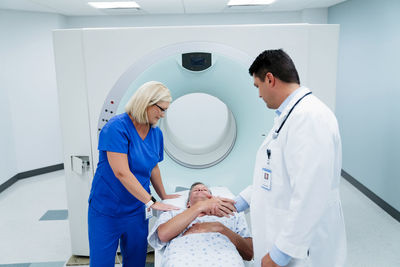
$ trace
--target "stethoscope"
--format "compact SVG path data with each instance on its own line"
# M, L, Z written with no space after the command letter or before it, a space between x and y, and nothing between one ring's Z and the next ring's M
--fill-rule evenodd
M293 110L300 101L308 95L312 94L312 92L308 92L308 93L304 95L299 99L297 101L292 107L288 113L286 117L283 121L277 131L276 129L272 135L273 139L276 139L278 137L279 133L284 125L286 121L290 115Z

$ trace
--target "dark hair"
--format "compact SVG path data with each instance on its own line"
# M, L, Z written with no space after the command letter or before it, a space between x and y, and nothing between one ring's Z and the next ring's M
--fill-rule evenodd
M281 49L277 50L266 50L257 57L252 64L249 69L249 73L252 77L254 73L254 75L264 82L266 74L269 72L279 79L284 82L291 83L295 83L300 84L298 73L292 60L287 53L286 53Z
M195 186L200 185L205 185L201 182L196 182L192 184L190 188L189 193L190 195L190 193Z

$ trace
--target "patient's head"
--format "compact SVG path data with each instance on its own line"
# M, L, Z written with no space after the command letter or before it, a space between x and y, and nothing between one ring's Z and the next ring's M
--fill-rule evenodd
M208 199L211 194L212 194L208 187L202 183L201 182L197 182L192 184L189 193L189 198L188 196L187 206L188 208L193 205L200 201Z

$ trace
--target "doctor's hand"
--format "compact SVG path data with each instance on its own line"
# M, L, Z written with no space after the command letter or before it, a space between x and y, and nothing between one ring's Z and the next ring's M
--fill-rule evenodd
M163 203L156 201L158 202L156 202L150 207L153 209L162 211L179 210L179 208L175 206L168 204Z
M269 253L265 255L262 259L261 263L261 267L280 267L280 265L277 265L271 258L269 254Z
M178 194L168 194L164 196L163 200L168 199L173 199L178 198L182 195Z
M219 200L219 205L216 210L215 210L213 215L220 216L220 217L224 216L228 217L234 213L232 212L236 212L237 211L235 205L234 207L235 201L232 199L225 198L219 197L214 197Z

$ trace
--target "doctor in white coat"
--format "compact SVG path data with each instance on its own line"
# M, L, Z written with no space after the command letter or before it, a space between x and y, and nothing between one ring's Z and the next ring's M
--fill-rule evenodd
M239 212L250 207L253 239L255 266L302 266L325 267L340 267L345 265L346 251L346 236L339 192L339 187L341 172L341 141L337 121L332 111L306 88L300 85L298 73L290 57L282 49L264 51L255 60L249 70L254 80L254 84L259 90L259 95L270 109L275 109L277 114L273 127L257 152L254 170L253 184L240 193L236 198L236 207Z

